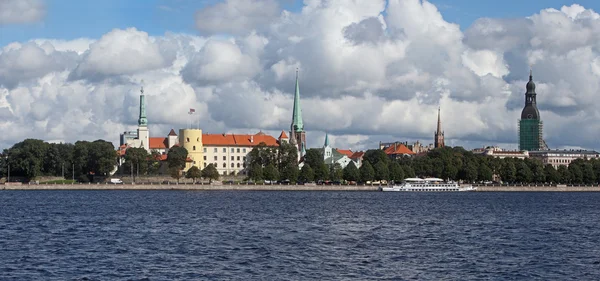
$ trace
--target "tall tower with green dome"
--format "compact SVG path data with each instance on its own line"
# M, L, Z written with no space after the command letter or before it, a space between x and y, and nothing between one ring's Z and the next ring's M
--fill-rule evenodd
M525 106L523 109L519 123L519 149L523 151L534 151L543 149L544 145L543 136L543 123L541 120L536 100L535 84L532 78L532 72L530 69L529 81L526 86L525 101Z

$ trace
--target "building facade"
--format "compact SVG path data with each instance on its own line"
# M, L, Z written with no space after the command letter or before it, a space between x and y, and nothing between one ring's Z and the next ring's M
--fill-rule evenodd
M544 150L543 131L543 126L537 106L535 87L535 84L532 79L532 72L530 71L529 81L526 86L525 105L522 111L521 118L518 125L519 129L519 150L528 151Z
M330 144L328 135L326 132L325 138L324 145L322 150L323 154L324 163L330 167L336 164L340 164L341 167L344 168L352 162L358 169L362 163L362 155L360 155L360 159L357 157L353 159L352 157L355 153L350 150L344 150L340 149L332 148Z
M541 160L544 165L551 164L554 168L558 168L560 166L566 166L568 167L571 162L577 159L600 159L600 155L597 151L581 150L540 150L538 151L530 151L529 154L531 158L535 158Z
M203 134L201 139L202 141L202 161L197 163L203 163L198 167L202 169L209 164L213 164L217 169L221 175L236 175L240 174L244 175L248 174L246 168L249 163L248 155L252 149L262 143L269 147L279 147L279 141L271 136L260 132L254 135L234 134Z
M140 99L139 112L138 125L137 132L127 131L120 135L120 146L140 148L143 148L150 152L150 140L149 135L148 122L146 117L145 100L145 96L143 87L141 87L140 92Z
M485 148L475 149L471 151L476 154L481 154L502 159L505 158L514 158L523 159L528 158L530 157L528 151L505 150L495 146L494 147L490 146Z

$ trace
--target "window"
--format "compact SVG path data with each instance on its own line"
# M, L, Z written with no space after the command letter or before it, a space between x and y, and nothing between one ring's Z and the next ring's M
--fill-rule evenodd
M237 156L237 160L239 161L240 160L240 156Z
M240 149L238 147L237 149L237 153L240 153Z
M204 165L205 169L207 167L207 163L205 161Z
M223 153L226 153L226 148L223 148Z
M226 163L223 163L223 168L226 168Z
M231 163L231 168L234 168L234 163Z
M234 161L235 157L233 156L231 156L231 161Z
M207 149L205 146L203 149L204 154L205 153L207 153Z
M243 159L243 161L246 161L246 156L244 156Z
M214 161L217 161L217 156L214 156Z
M214 148L214 153L217 153L217 148Z
M197 142L200 142L199 137L197 138Z
M196 161L193 161L194 166L196 163Z
M186 141L189 142L190 142L189 138L186 138Z
M227 174L227 172L225 171L223 171L223 175L226 176Z
M231 148L231 153L234 153L234 148Z
M197 150L196 149L196 146L193 146L193 151Z
M207 156L205 156L207 155L203 156L203 160L206 161L207 160Z
M218 167L216 162L214 163L213 164L213 165L215 168Z
M223 156L223 161L226 161L226 156Z
M243 148L243 153L246 153L246 148Z
M241 164L240 166L240 163L237 163L237 167L240 168Z

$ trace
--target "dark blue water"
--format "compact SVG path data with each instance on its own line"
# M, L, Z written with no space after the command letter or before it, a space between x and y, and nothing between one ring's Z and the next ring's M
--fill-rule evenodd
M598 280L600 276L600 193L398 193L368 192L250 192L136 191L1 191L0 196L0 280L311 280L462 280L471 279L516 280Z

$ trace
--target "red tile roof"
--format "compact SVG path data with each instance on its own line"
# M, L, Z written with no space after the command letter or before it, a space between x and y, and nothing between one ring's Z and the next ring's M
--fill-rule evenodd
M356 152L352 154L353 155L349 157L352 159L358 159L363 157L365 153L361 151L357 152Z
M149 148L152 149L164 149L168 148L168 138L160 137L150 137L149 140Z
M286 132L282 130L281 135L280 133L279 139L287 139L288 137L286 133L284 133Z
M349 150L335 149L338 151L338 152L347 156L350 157L354 154L353 153L351 150Z
M411 155L416 154L409 149L403 144L399 144L397 145L392 145L385 149L384 152L388 155L405 154L409 154Z
M268 146L277 146L279 145L276 138L272 137L261 132L255 135L228 134L203 134L202 138L202 142L204 146L256 146L262 142L263 142Z

